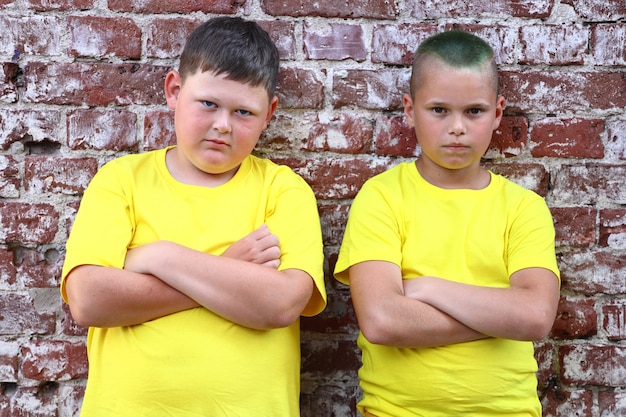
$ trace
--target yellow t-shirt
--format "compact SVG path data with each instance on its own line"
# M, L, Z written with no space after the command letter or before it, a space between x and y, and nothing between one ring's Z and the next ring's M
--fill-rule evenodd
M544 200L536 194L492 173L490 184L483 190L443 189L431 185L422 178L413 163L403 163L367 181L353 203L335 271L337 280L348 284L348 267L363 261L378 260L392 262L401 268L403 279L433 276L470 284L495 287L508 287L511 274L518 270L530 267L545 267L559 276L555 255L553 221ZM536 364L532 343L495 338L431 348L407 349L370 344L360 333L358 340L363 362L359 375L364 397L357 406L381 417L518 416L541 416L541 407L537 397Z
M122 268L127 249L158 240L170 240L197 250L219 255L230 245L265 223L279 237L282 252L280 269L298 268L313 276L317 290L303 315L314 315L323 310L326 300L323 278L323 246L315 196L305 181L288 168L251 156L244 160L235 176L224 185L214 188L186 185L175 180L166 169L164 150L122 157L106 164L94 178L86 191L67 243L67 254L63 270L62 295L67 273L79 265L90 264ZM264 331L254 330L235 324L203 308L195 308L133 326L109 328L90 328L88 334L89 376L81 416L176 417L299 416L300 360L299 321L286 328Z

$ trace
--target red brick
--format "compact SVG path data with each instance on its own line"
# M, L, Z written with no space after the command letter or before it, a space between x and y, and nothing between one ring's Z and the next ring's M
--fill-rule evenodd
M590 164L586 165L563 165L556 173L553 183L553 196L556 204L586 205L606 202L614 204L626 204L626 188L625 184L626 174L626 166L620 165L609 165Z
M73 223L79 207L80 205L80 200L76 200L72 201L68 201L64 208L63 215L59 222L65 226L65 233L63 234L63 238L66 239L68 238L71 230L71 227Z
M542 417L563 417L588 416L590 417L594 415L592 411L594 406L593 401L593 392L590 390L584 390L582 389L570 391L561 390L558 386L557 388L548 392L542 402L543 406Z
M0 334L7 335L38 334L46 335L54 333L56 317L54 313L39 313L34 307L34 301L29 295L13 292L0 293Z
M301 318L301 328L303 332L327 335L335 334L339 335L346 334L357 334L359 330L349 292L345 291L330 291L328 295L328 301L326 309L320 315L313 317Z
M64 11L87 10L93 8L95 0L57 0L53 1L47 0L24 0L25 5L30 9L37 11Z
M73 149L88 149L122 151L136 151L138 147L137 130L137 116L134 112L125 110L80 109L68 113L67 118L68 146Z
M562 284L562 289L565 290L587 295L592 295L600 293L612 295L626 293L626 263L623 256L601 251L596 252L589 251L585 252L571 252L559 255L559 267L561 272Z
M520 34L522 50L522 58L519 63L534 65L569 65L582 64L587 53L589 33L587 28L576 25L551 24L553 25L541 24L542 25L523 25L520 29Z
M245 6L246 0L236 1L238 0L198 0L194 1L182 0L171 0L166 2L159 0L108 0L108 8L113 11L139 13L157 14L164 13L174 13L187 14L195 12L214 13L224 14L235 13L241 7Z
M560 347L560 360L561 378L567 384L589 385L600 386L622 386L626 385L626 362L624 358L626 355L626 347L614 345L604 345L589 344L585 345L565 345Z
M553 382L556 376L554 373L554 360L556 356L556 347L552 342L545 338L543 341L535 342L534 345L535 350L534 355L538 365L537 377L540 390L548 388Z
M0 198L12 198L19 197L21 180L19 174L18 163L12 155L0 155Z
M21 354L22 358L21 369L22 374L27 378L42 381L59 381L63 380L85 378L87 375L88 365L86 348L84 343L80 343L64 341L42 340L37 340L25 344L21 349Z
M368 153L371 151L373 139L373 129L372 122L365 118L357 115L346 113L338 113L329 120L318 121L311 127L304 149L311 151L327 151L356 154L361 153Z
M0 64L0 102L12 103L17 101L17 78L21 70L17 64L5 62Z
M44 103L48 104L86 106L131 105L141 105L162 104L166 102L163 93L163 80L169 68L143 64L76 63L29 62L26 67L25 72L26 87L24 97L24 101L28 103Z
M434 34L438 31L438 26L431 23L413 23L409 24L384 24L373 26L371 53L371 62L400 65L412 65L415 50L420 43L427 37Z
M360 355L359 350L354 341L336 340L326 339L317 343L312 342L303 344L302 349L302 371L308 373L314 374L327 375L339 371L349 372L358 369L360 365Z
M582 119L578 118L568 119L550 118L541 119L534 122L531 135L531 153L533 157L591 158L604 158L604 147L601 136L604 131L604 123L602 119Z
M623 299L616 299L609 304L602 306L603 328L606 333L609 340L626 340L626 305Z
M618 66L626 66L626 23L607 23L605 24L597 24L592 27L591 38L591 53L597 65L609 66L613 65Z
M86 336L88 332L88 329L77 324L73 318L70 311L69 307L66 303L62 303L61 310L62 308L62 313L60 313L61 319L61 330L62 334L72 336Z
M607 136L608 138L606 148L614 157L622 160L626 160L626 140L623 139L626 138L626 118L622 119L615 119L607 120Z
M433 1L426 2L418 0L407 0L407 8L411 10L411 16L416 18L425 19L452 18L463 18L489 16L490 17L507 17L547 18L551 13L554 2L545 0L540 1L532 0L477 0L469 2L464 0L450 0L437 2Z
M196 27L205 21L205 19L183 19L178 18L158 18L148 22L146 29L146 53L149 58L178 58L182 52L185 43L188 37ZM281 59L294 59L296 50L296 43L293 22L281 21L277 20L265 21L257 20L256 22L265 30L267 31L277 47Z
M45 55L56 56L61 55L61 37L62 29L58 17L37 15L27 16L16 16L0 15L0 25L3 29L3 39L0 45L0 54L5 55L14 55L18 56L23 54L32 55Z
M313 131L324 132L323 125L319 122L319 118L322 113L315 111L296 112L298 113L278 111L270 122L268 127L263 133L257 143L257 150L263 149L267 156L271 158L274 153L284 151L292 154L294 151L307 149L309 139Z
M331 18L331 17L352 18L394 19L396 16L396 10L395 3L383 0L347 0L340 2L329 0L312 1L300 0L285 1L283 0L261 0L261 6L263 11L269 15L278 16L289 16L293 17L304 16L317 16Z
M45 250L41 249L16 248L16 264L22 285L27 288L54 288L60 285L62 267L64 258L58 250L53 248Z
M58 416L79 416L85 390L84 386L63 385L59 387L59 407Z
M355 376L340 373L336 378L326 377L310 378L308 374L304 374L302 380L302 392L300 402L303 412L302 417L306 417L308 411L310 416L358 416L356 409L356 401L360 394L359 386L350 382L355 380ZM309 384L307 379L314 379Z
M318 205L325 247L340 245L341 243L347 219L350 206L349 203L320 202Z
M0 147L7 150L11 144L15 142L21 141L25 143L30 142L41 142L46 141L58 143L57 133L60 114L58 111L50 110L25 110L0 109Z
M59 399L58 396L58 385L53 383L43 383L37 386L18 386L14 394L8 400L6 404L3 401L3 411L7 414L0 414L4 417L58 417L58 411L57 403Z
M387 162L372 160L364 160L352 158L348 159L328 159L320 160L309 158L272 158L276 162L290 166L310 184L319 199L336 199L353 198L366 180L376 174L386 170L391 165Z
M9 243L15 242L43 244L52 242L56 234L58 227L59 214L52 205L45 203L40 203L0 202L0 240Z
M520 116L504 116L498 128L494 131L490 145L484 157L488 159L503 158L518 156L523 153L527 145L528 137L528 118Z
M605 209L600 211L600 219L599 246L608 247L615 249L626 249L626 210L622 209Z
M400 110L402 106L402 95L409 90L409 72L390 69L370 70L349 70L336 70L333 75L332 103L334 108L339 108L347 106L355 106L372 110Z
M618 71L578 72L570 72L563 69L548 70L500 71L500 85L507 102L507 111L527 113L531 112L546 113L561 113L571 111L587 111L590 107L598 110L615 109L620 109L626 106L626 95L622 93L626 88L626 74Z
M599 21L605 21L622 19L626 17L626 3L622 0L563 0L562 3L571 5L579 17L586 20Z
M324 86L323 81L318 78L313 71L296 68L283 68L280 72L280 79L277 94L279 98L279 107L285 109L287 108L292 109L304 108L313 109L322 109L324 100Z
M598 402L599 408L602 412L601 417L620 416L626 416L626 391L622 387L614 390L600 391L598 393Z
M525 188L529 189L540 195L545 197L548 191L549 179L549 174L544 165L528 163L485 163L484 167L495 173L503 176Z
M71 43L68 52L71 55L83 57L119 57L137 59L141 57L141 31L132 19L117 17L113 18L94 16L68 16L68 22Z
M595 308L595 303L593 299L578 299L563 297L560 300L556 319L551 332L552 337L559 339L568 339L587 338L597 334L597 314Z
M596 226L597 210L592 208L584 207L555 207L551 209L554 221L556 234L556 246L589 247L596 243Z
M149 58L178 58L182 52L187 38L197 26L203 22L203 20L195 19L188 19L177 17L175 18L157 18L148 22L145 30L146 34L146 53Z
M486 25L470 24L453 23L446 25L446 30L451 30L453 29L466 31L474 34L482 38L493 48L497 64L517 64L518 60L519 32L519 28L509 26L493 24Z
M5 249L0 249L0 288L12 287L16 281L17 271L16 267L14 263L14 253Z
M142 149L146 151L163 148L176 143L176 137L174 123L174 112L167 110L163 111L159 110L156 110L147 112L144 118L144 132L142 145Z
M304 49L307 59L318 60L325 60L338 61L350 59L360 62L365 60L367 56L367 52L365 46L365 35L361 26L344 24L330 23L322 27L318 25L305 25L303 37Z
M7 382L17 382L18 378L18 360L19 346L18 342L8 341L6 342L0 342L0 381Z
M96 172L98 168L98 163L96 159L92 158L65 158L57 156L28 156L25 161L24 176L25 190L29 192L38 194L45 193L59 193L73 195L82 194Z
M411 157L415 157L419 155L420 151L414 129L407 124L404 115L393 115L381 114L377 116L376 125L376 155Z
M282 20L271 20L267 21L256 21L263 29L267 31L277 47L281 60L288 60L296 58L296 46L295 23L293 22Z

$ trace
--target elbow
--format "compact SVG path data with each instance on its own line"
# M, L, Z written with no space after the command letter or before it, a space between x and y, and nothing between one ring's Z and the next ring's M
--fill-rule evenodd
M71 316L73 319L79 326L87 328L88 327L98 327L97 321L92 315L89 308L86 306L81 305L81 303L74 301L75 302L69 301L69 307Z
M531 341L538 341L543 339L548 336L553 326L555 318L555 315L549 314L539 314L531 317L524 327L525 330L523 334L522 340Z
M366 318L362 318L358 320L361 333L370 343L380 345L395 346L399 343L392 331L393 326L386 324L384 318L379 315L375 315Z

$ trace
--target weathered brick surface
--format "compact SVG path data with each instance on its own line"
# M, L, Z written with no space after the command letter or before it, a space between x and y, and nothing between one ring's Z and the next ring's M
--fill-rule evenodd
M68 52L73 55L84 57L105 57L114 56L135 59L139 59L141 52L141 30L134 21L128 18L114 18L83 16L70 16L67 21L71 31L71 45Z
M612 417L626 415L626 87L626 3L622 0L408 0L404 1L204 0L193 1L127 0L0 0L0 256L0 416L73 417L79 414L87 373L85 342L87 330L77 325L59 294L65 243L85 188L99 167L114 157L176 144L172 112L165 106L163 83L166 73L175 67L185 39L197 24L214 14L237 15L257 20L277 44L281 60L278 111L258 143L254 153L291 166L310 183L317 197L323 235L328 306L320 316L302 319L302 417L357 417L359 351L355 342L359 330L348 287L331 278L352 200L366 179L398 163L415 159L421 149L402 112L402 94L407 92L413 51L424 38L441 30L459 29L478 34L491 43L501 70L500 91L507 101L503 118L484 157L484 166L543 196L553 214L562 287L557 317L548 338L535 342L539 387L545 417Z

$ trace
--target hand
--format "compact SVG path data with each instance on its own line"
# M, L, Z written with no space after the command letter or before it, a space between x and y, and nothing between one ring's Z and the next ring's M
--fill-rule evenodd
M156 244L154 243L145 245L137 247L131 250L128 250L126 255L123 269L133 272L137 273L150 274L148 268L150 264L149 257L150 247Z
M430 283L434 282L438 278L432 277L423 276L417 278L407 279L403 279L402 282L404 290L404 295L409 298L422 302L426 302L426 297L428 289Z
M264 224L246 236L232 244L222 255L223 256L270 267L276 269L280 266L280 258L281 254L278 237L272 234L266 224Z

